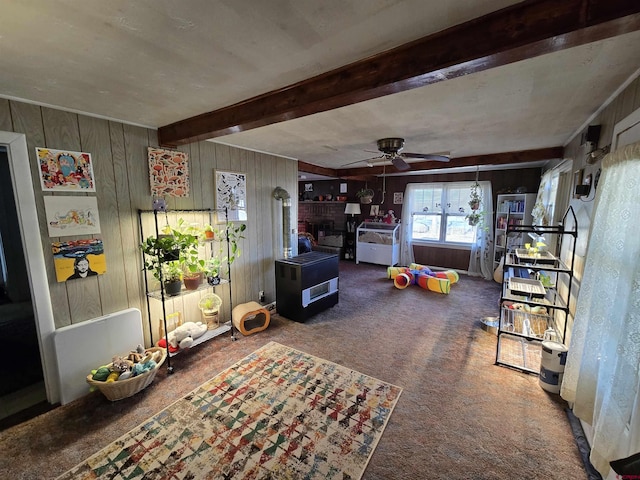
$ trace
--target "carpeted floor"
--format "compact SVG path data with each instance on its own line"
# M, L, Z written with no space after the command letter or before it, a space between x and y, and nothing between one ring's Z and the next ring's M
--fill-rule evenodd
M84 462L57 479L167 478L200 479L223 478L262 479L359 480L379 440L401 392L398 387L328 361L275 342L269 342L115 441Z
M539 388L537 377L494 365L496 337L480 328L480 318L498 314L499 284L463 276L448 295L440 295L414 286L398 291L386 277L385 267L340 262L340 304L302 324L274 316L268 330L231 342L228 337L220 337L171 359L176 371L170 376L162 369L151 386L136 396L112 404L97 392L0 433L0 478L23 479L55 478L132 428L269 341L278 342L404 388L403 393L364 474L364 479L578 479L587 477L561 399Z

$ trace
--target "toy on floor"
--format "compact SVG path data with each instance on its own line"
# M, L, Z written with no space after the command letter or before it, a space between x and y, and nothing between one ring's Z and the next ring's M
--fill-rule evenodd
M408 267L389 267L387 272L388 278L393 279L396 288L403 289L411 285L416 284L425 289L439 293L445 294L449 294L451 285L455 283L459 280L459 274L454 270L450 270L434 272L429 267L415 263L411 263Z
M207 330L207 325L200 322L185 322L177 327L167 335L169 346L169 352L173 353L181 349L189 348L193 345L193 341L203 335ZM166 341L164 337L156 344L160 347L166 348Z
M145 350L142 345L138 345L137 349L131 352L127 358L117 355L113 357L111 363L100 367L91 371L91 379L108 383L125 380L154 369L159 361L162 359L162 354L156 350L156 351ZM130 359L135 352L136 360Z

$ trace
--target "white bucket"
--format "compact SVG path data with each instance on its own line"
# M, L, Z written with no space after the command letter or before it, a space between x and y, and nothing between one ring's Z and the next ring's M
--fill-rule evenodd
M549 370L545 369L542 365L540 369L539 379L539 383L540 387L549 392L555 394L559 394L563 376L563 372L556 372Z
M542 341L541 360L541 366L544 366L548 370L559 372L564 372L564 371L568 349L565 345L557 342L549 341Z
M542 342L540 374L539 375L539 386L550 393L559 394L565 367L568 348L563 344L557 342L547 341Z

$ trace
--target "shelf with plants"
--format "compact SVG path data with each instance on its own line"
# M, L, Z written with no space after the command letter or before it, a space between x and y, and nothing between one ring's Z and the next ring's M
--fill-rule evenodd
M510 236L522 237L529 240L524 246L512 248L504 256L504 273L500 303L500 318L497 335L496 364L510 367L529 373L539 374L542 343L547 336L561 343L565 341L570 302L577 233L577 221L573 210L570 206L561 222L556 226L512 225L506 229L507 243ZM551 253L547 244L552 238L556 242ZM570 238L572 242L563 249L563 242ZM565 256L565 261L558 257L562 252ZM569 214L571 227L566 227Z
M143 272L150 336L153 344L153 322L151 300L158 300L161 304L161 332L170 332L167 323L167 302L199 293L199 297L206 291L214 291L218 287L225 286L229 293L229 313L233 307L233 302L231 286L231 264L240 254L237 243L247 225L229 222L226 210L195 209L193 210L177 210L166 212L139 210L139 220L143 266ZM192 347L229 331L235 341L235 331L230 321L211 328L193 340ZM167 366L169 373L174 372L169 358L180 352L170 352L167 344ZM164 226L160 227L159 217L164 219ZM188 222L185 217L198 220L192 223ZM221 223L217 224L212 220L217 217ZM194 312L193 302L189 300L189 305ZM161 333L160 338L166 341L165 334ZM151 276L157 281L152 285ZM146 232L153 230L151 236Z

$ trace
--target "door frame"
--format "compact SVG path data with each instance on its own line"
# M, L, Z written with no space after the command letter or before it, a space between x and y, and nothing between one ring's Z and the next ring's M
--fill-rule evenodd
M25 134L19 133L0 131L0 144L6 146L22 243L29 280L37 334L47 399L51 403L57 403L59 399L59 390L57 378L57 364L53 342L53 335L55 331L55 325L42 242L40 233L36 203L30 168L30 162Z
M615 124L613 132L612 139L611 151L615 151L618 147L618 144L620 135L640 122L640 107L626 117Z

